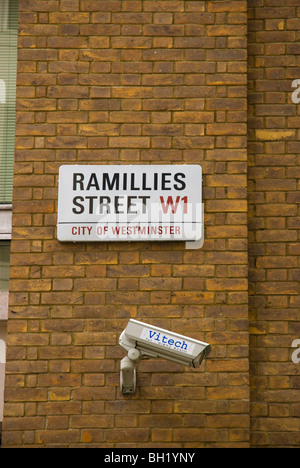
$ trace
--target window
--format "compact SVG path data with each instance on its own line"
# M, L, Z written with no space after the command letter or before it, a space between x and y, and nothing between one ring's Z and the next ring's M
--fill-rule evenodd
M10 242L7 242L3 241L5 242L0 242L0 292L7 292L8 290L9 276L10 254Z
M12 199L13 177L14 148L15 132L15 111L16 89L17 48L18 7L18 0L1 0L0 3L0 95L0 203L11 203Z
M1 438L1 426L3 419L3 399L4 389L5 371L6 349L6 328L4 324L0 322L0 440Z
M5 370L6 346L6 322L8 310L8 292L9 278L10 256L10 241L0 241L0 444L1 442L1 426L3 418L3 400L4 392Z

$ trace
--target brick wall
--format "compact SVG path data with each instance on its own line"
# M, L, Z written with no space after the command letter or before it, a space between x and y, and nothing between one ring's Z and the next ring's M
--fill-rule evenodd
M246 1L60 0L20 0L16 152L7 366L3 444L7 447L249 447L247 197L247 8ZM133 243L61 244L56 239L58 166L68 164L201 164L204 172L205 244L201 250L186 250L183 243ZM117 345L119 335L131 317L206 341L212 345L212 354L200 370L189 370L170 362L149 360L139 364L137 395L121 396L119 389L119 363L125 352Z
M300 79L299 56L300 5L298 0L249 0L249 205L249 240L250 258L249 287L250 299L252 436L252 446L283 447L300 446L300 410L299 377L300 365L292 362L292 342L300 337L299 314L300 271L299 266L299 220L299 176L299 158L300 144L299 140L300 104L292 103L292 84L295 79Z

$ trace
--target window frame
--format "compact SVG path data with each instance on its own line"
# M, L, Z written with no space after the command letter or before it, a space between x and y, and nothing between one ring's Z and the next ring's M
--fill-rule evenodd
M12 206L7 204L5 205L0 205L0 243L7 241L11 241L12 222ZM2 342L3 340L6 347L6 334L8 317L9 295L9 291L0 291L0 338ZM5 378L6 354L4 351L4 359L0 355L0 448L1 446L2 423L3 419L4 399Z

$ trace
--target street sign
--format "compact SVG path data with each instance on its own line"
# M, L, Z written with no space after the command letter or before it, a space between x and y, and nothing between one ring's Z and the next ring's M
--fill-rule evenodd
M71 241L75 242L120 241L201 241L203 236L202 181L202 168L198 165L62 165L59 172L58 218L57 231L58 240L64 242Z

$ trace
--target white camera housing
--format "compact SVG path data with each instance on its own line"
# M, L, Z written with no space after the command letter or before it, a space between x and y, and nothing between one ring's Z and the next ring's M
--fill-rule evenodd
M121 361L121 387L122 393L134 393L136 386L136 375L134 363L144 356L155 358L163 358L186 366L199 367L203 359L210 353L211 349L209 344L157 327L132 319L130 319L126 328L122 333L119 339L119 343L124 349L128 351L128 355Z

